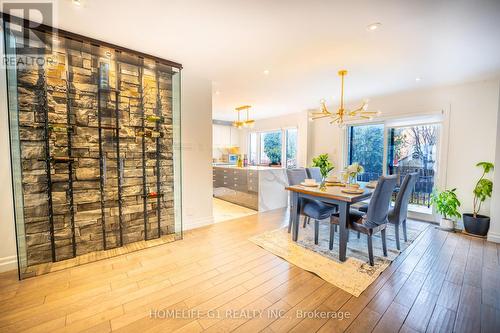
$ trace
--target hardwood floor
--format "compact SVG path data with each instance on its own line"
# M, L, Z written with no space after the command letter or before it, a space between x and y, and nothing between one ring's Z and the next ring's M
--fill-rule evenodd
M184 240L18 282L15 272L0 274L0 332L28 331L33 332L225 332L342 332L498 332L500 328L500 281L499 246L482 240L429 228L404 252L382 274L361 296L357 298L311 274L265 251L247 240L251 236L287 223L285 212L281 210L250 216L185 233ZM164 310L177 310L177 318L165 318L173 314ZM216 314L224 315L228 311L232 318L217 318ZM314 315L319 313L329 314L330 318ZM306 313L312 318L303 318Z

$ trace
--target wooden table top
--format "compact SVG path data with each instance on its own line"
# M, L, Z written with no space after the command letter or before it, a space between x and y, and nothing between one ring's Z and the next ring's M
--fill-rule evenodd
M319 190L319 186L313 187L309 187L301 185L286 186L287 190L304 194L331 199L353 203L357 202L362 201L369 198L373 194L373 189L366 188L366 183L360 183L360 188L364 190L364 193L360 194L348 194L341 191L346 188L343 186L327 186L326 191Z

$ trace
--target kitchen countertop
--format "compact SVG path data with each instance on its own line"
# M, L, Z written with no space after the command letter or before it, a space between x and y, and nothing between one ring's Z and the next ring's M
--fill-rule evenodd
M285 168L281 167L277 167L261 166L249 166L240 168L234 165L215 165L212 167L223 168L233 169L246 170L262 171L265 170L282 170Z

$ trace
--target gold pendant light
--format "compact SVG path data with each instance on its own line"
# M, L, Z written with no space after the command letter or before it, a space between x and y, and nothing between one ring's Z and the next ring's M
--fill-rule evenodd
M339 109L335 112L330 112L327 107L325 100L321 100L321 112L311 112L311 120L314 120L328 117L331 118L330 124L336 123L340 127L345 128L345 122L349 120L362 119L371 119L376 116L380 115L380 111L367 111L368 107L367 101L363 103L359 108L352 110L346 110L344 107L344 78L347 73L347 70L341 70L337 73L341 78L341 94L340 105Z
M249 117L249 109L252 107L248 105L243 105L245 106L236 107L235 109L238 115L237 121L233 121L233 126L238 128L239 129L243 128L244 127L253 127L255 123L255 120L251 120ZM240 117L240 112L244 111L242 112L246 111L246 120L242 121Z

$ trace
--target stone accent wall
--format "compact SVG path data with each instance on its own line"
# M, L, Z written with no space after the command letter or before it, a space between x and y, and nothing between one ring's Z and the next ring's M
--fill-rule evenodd
M108 249L146 239L151 239L174 232L173 181L172 68L129 54L118 53L93 46L60 38L51 55L46 55L46 64L42 67L18 68L18 94L24 209L28 266L52 261L52 253L49 213L49 199L46 155L45 116L45 99L47 100L49 129L48 134L50 156L58 158L72 156L73 163L51 160L50 167L54 238L56 261L72 258L74 245L77 256L90 252ZM119 153L122 160L122 200L121 229L118 199L118 177L120 164L117 155L116 116L119 123ZM160 232L158 228L157 198L147 198L145 208L143 192L158 192L156 181L158 172L160 176ZM101 63L109 63L109 91L99 90ZM69 164L72 168L74 239L73 245L72 218L70 207ZM159 157L157 162L157 139L144 135L143 120L147 131L158 129L162 136L158 139ZM163 117L163 122L148 121L143 118L159 114ZM69 153L67 125L69 119L72 149ZM101 160L103 164L103 190L101 198L100 169ZM143 180L143 139L144 146L146 183ZM101 116L101 147L99 141L99 111ZM119 90L118 102L114 90Z

